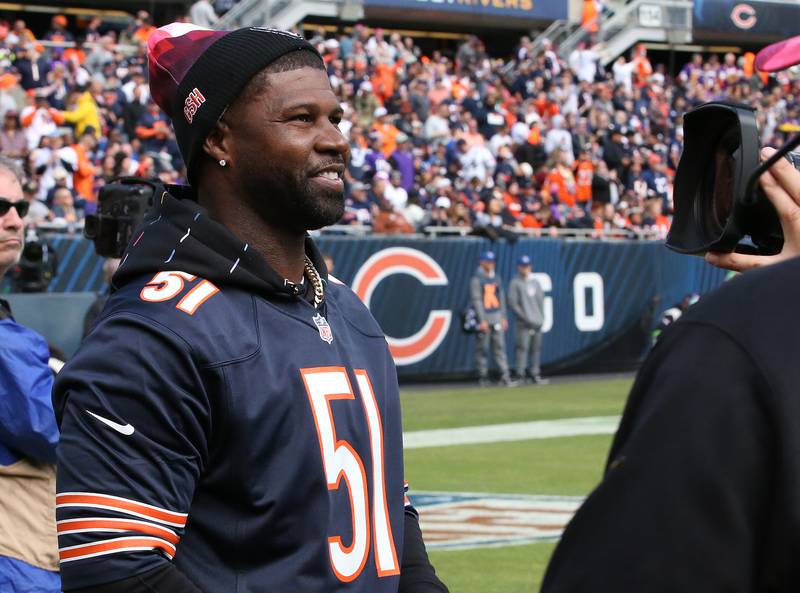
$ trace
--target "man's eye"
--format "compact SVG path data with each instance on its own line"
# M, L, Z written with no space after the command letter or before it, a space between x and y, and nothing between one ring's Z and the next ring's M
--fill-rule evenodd
M313 119L311 115L306 113L301 113L303 114L298 114L293 116L292 119L296 121L306 122L310 122L314 120Z

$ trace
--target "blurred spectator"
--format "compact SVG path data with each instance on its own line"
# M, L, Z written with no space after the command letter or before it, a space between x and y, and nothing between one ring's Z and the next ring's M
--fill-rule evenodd
M399 133L396 138L397 145L394 151L390 155L389 162L395 170L399 171L400 179L400 185L405 192L410 191L414 184L414 157L411 151L411 145L409 137L404 133Z
M428 224L431 226L447 227L452 226L452 222L450 218L451 200L445 196L436 197L433 210L432 208L430 219Z
M213 6L209 0L196 0L190 7L189 15L191 22L198 26L212 28L219 18L216 13Z
M24 129L28 144L29 149L32 150L40 146L41 138L52 134L57 128L57 117L60 121L60 117L57 111L51 107L47 98L47 92L42 89L28 91L29 104L21 111L21 122Z
M380 148L382 153L387 158L394 152L397 146L397 139L400 133L390 117L386 108L380 107L375 110L373 115L374 119L371 131L380 137L381 143Z
M350 224L371 225L373 217L373 211L377 209L377 205L369 200L366 185L360 181L356 181L350 187L348 196L345 201L345 211L344 216L341 222L344 224Z
M561 151L562 157L567 165L571 165L573 161L573 153L572 136L569 131L565 129L566 119L560 115L555 115L552 119L552 128L548 131L545 141L545 153L552 156L556 150Z
M74 198L74 194L72 188L72 177L67 170L62 167L57 167L53 173L54 185L48 189L44 200L49 206L53 205L55 194L59 189L68 189Z
M50 30L45 34L44 39L55 43L72 42L74 41L74 36L67 28L68 24L68 20L66 16L62 14L59 14L52 17ZM63 48L56 47L53 51L56 56L60 57L62 54Z
M92 162L91 158L98 143L93 129L87 128L79 138L78 142L71 146L76 155L76 167L73 173L73 185L75 192L85 200L92 201L95 199L94 187L95 177L95 168Z
M16 111L10 110L5 113L3 120L3 126L0 132L0 155L9 158L22 167L29 153L27 141L21 127L19 115Z
M148 102L145 110L140 117L136 129L136 135L141 141L142 150L147 153L158 153L165 150L170 134L170 123L168 118L158 107L152 97Z
M36 39L32 31L27 26L25 21L21 19L14 20L13 29L8 34L5 41L8 46L25 46L31 43L35 43Z
M154 32L156 28L153 24L150 14L145 10L139 10L136 14L135 19L119 34L119 43L127 45L141 45L146 43L150 35Z
M470 180L477 179L481 186L489 188L492 184L491 174L493 173L496 161L489 150L482 144L475 145L471 147L468 144L467 140L462 138L456 143L462 178Z
M409 196L405 206L401 211L401 213L407 222L416 230L421 230L429 213L420 205L419 195L414 193Z
M408 201L408 194L402 185L402 176L400 171L392 171L385 189L384 196L385 199L394 211L400 212L405 208Z
M368 81L364 81L359 86L353 100L354 107L362 124L368 127L372 125L374 114L381 106L377 98L373 93L373 89L372 84Z
M24 199L30 204L28 214L25 220L26 224L31 224L35 226L41 223L52 220L52 214L47 205L37 199L38 188L34 182L28 181L22 186Z
M14 67L20 76L20 85L26 90L41 88L47 85L47 76L51 67L51 62L43 55L38 52L34 44L29 43L23 52L21 58L17 58L14 63Z
M577 187L574 175L569 165L569 156L567 152L559 149L554 152L551 159L547 176L545 182L545 188L558 203L571 207L575 205L577 194Z
M64 137L68 133L61 129L57 129L48 136L44 137L40 143L40 147L32 151L30 158L32 169L39 181L40 189L40 198L45 198L50 190L55 187L57 179L63 181L66 187L72 187L72 178L70 173L77 169L77 156L74 150L64 142Z
M3 117L6 112L10 110L17 111L24 105L25 98L25 94L18 83L17 76L9 72L0 75L0 117Z
M67 111L60 113L61 121L73 125L77 136L81 136L90 127L99 138L101 127L97 104L92 93L89 89L76 89L71 92L67 102Z
M575 179L576 191L575 196L577 203L587 211L593 200L593 196L592 191L593 187L594 167L589 148L587 147L580 151L578 162L575 165Z
M113 37L107 35L100 38L99 42L90 50L83 65L91 73L95 73L102 72L106 66L114 62L114 53L113 49L115 44Z
M52 203L53 223L60 225L74 225L78 220L78 215L75 208L72 191L65 187L59 187L54 190Z

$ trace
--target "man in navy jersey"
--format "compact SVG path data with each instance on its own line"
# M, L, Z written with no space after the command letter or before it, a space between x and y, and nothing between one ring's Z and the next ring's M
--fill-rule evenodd
M149 39L150 81L152 96L171 117L192 186L165 191L131 241L114 278L114 292L87 339L57 381L53 398L61 431L56 504L63 585L66 592L230 593L447 592L428 561L416 513L404 497L401 421L396 373L383 333L355 293L327 276L323 257L305 232L338 221L344 209L342 180L349 148L337 126L342 114L319 55L305 40L284 31L256 28L213 32L182 23L161 28Z

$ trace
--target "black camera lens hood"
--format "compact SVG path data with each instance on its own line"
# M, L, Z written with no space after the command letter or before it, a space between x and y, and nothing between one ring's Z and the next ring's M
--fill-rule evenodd
M666 242L667 247L680 253L701 255L708 251L732 252L744 235L742 213L745 201L747 183L752 172L757 168L759 155L758 133L753 109L745 105L710 101L684 115L684 149L676 174L673 199L674 203L673 221ZM731 178L726 183L731 189L730 214L722 227L710 229L703 215L706 209L711 208L714 197L714 185L720 181L714 178L715 170L714 157L724 137L729 143L732 134L737 148L730 154Z

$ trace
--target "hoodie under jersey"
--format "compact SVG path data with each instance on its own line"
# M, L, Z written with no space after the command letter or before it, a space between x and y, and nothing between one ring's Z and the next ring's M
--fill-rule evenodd
M57 509L61 571L65 591L125 579L172 562L202 590L264 593L397 592L403 543L404 493L400 407L395 368L381 329L352 290L327 278L322 258L310 238L305 250L324 280L325 300L318 309L267 265L263 257L214 220L190 197L164 193L145 222L134 233L114 280L114 291L89 336L55 381L54 404L62 435L58 452Z

